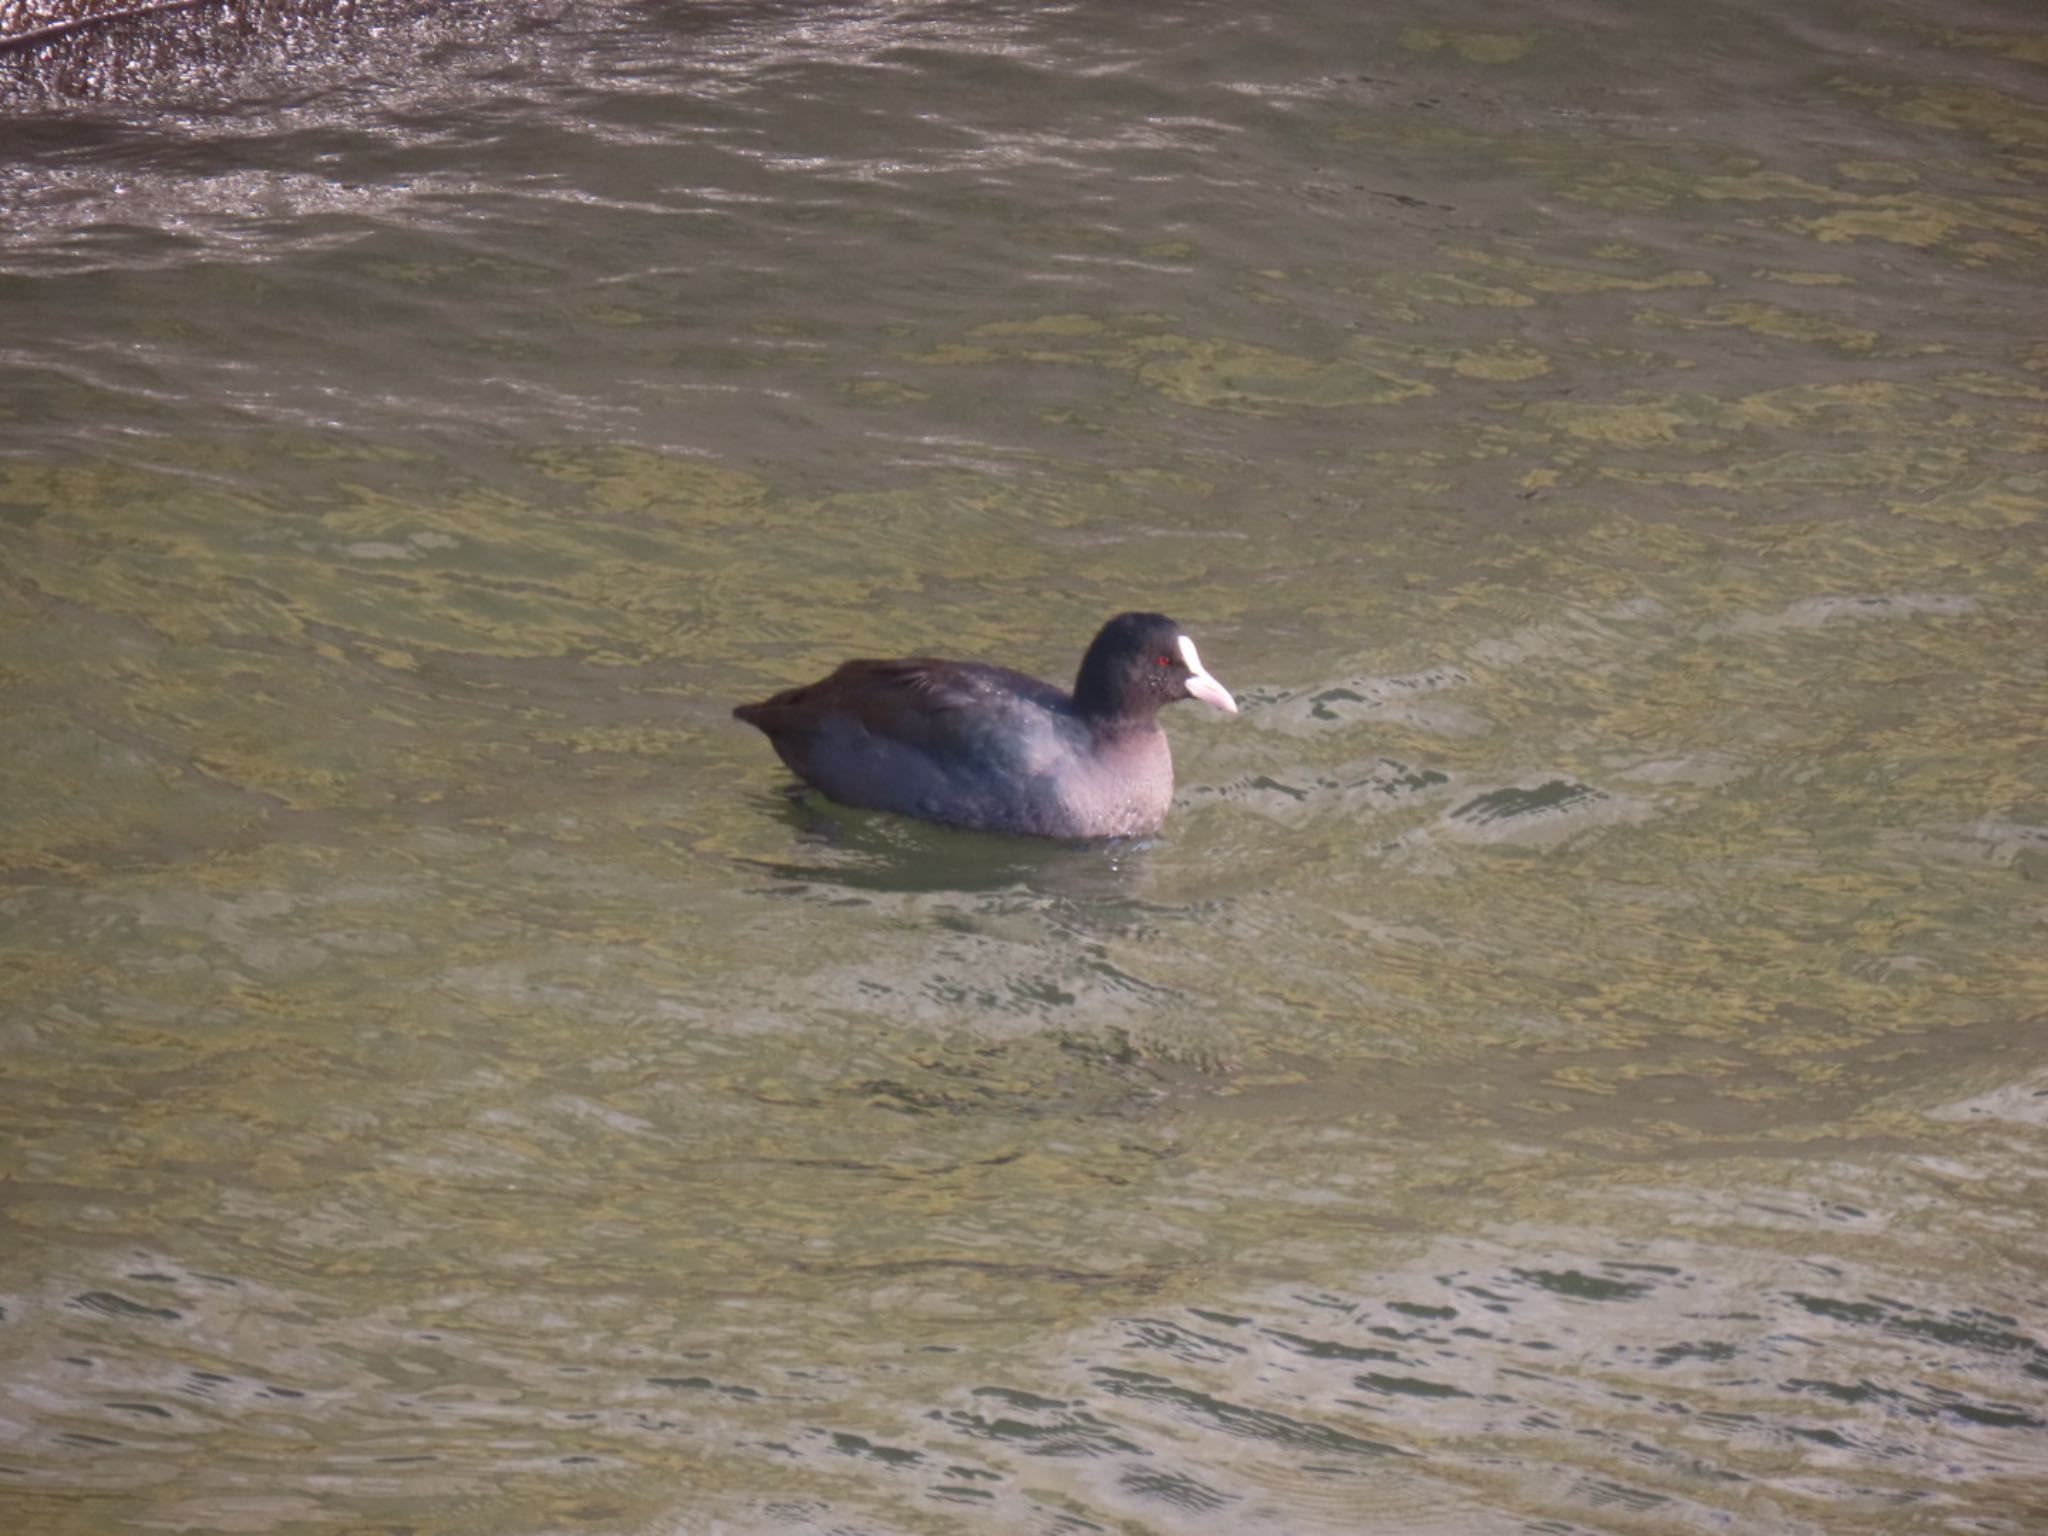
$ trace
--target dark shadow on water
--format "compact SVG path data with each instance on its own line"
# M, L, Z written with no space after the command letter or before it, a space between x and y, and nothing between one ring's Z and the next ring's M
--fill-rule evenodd
M1023 889L1041 895L1082 900L1132 900L1150 840L1066 841L975 832L892 814L843 807L797 785L777 795L757 797L757 803L794 831L794 849L790 860L742 859L737 862L782 881L848 893L979 893Z

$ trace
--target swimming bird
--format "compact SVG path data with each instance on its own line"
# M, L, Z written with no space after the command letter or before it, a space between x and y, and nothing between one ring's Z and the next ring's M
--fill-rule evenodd
M734 708L734 716L763 730L783 762L800 778L839 803L987 831L1080 839L1143 835L1161 827L1174 791L1171 752L1157 717L1163 705L1192 696L1226 713L1238 712L1233 696L1204 669L1193 642L1174 621L1159 613L1127 612L1106 622L1084 653L1072 692L1003 667L925 657L847 661L822 680Z

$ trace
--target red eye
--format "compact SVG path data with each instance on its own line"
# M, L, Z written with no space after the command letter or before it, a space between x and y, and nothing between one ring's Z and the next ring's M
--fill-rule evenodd
M1160 667L1168 667L1172 665L1172 657L1162 654L1155 657L1155 664Z

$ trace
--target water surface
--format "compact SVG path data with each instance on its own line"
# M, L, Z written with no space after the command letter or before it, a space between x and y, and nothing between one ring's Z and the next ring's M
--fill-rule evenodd
M2048 758L2048 344L2042 340L2048 40L2030 6L1281 6L1181 4L603 5L364 22L338 51L261 48L115 104L11 73L0 180L0 998L0 1510L11 1530L315 1532L2028 1532L2048 1520ZM1132 605L1174 612L1245 713L1173 712L1181 800L1159 839L1097 848L971 837L798 798L730 707L852 656L941 651L1066 676L1097 622Z

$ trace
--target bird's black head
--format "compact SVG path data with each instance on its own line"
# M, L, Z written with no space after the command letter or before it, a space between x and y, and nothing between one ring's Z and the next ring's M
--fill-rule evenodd
M1129 612L1114 617L1102 627L1082 659L1074 691L1075 706L1081 715L1097 722L1140 723L1150 722L1164 704L1194 696L1218 709L1235 714L1237 706L1229 692L1204 670L1193 644L1174 621L1159 613Z

